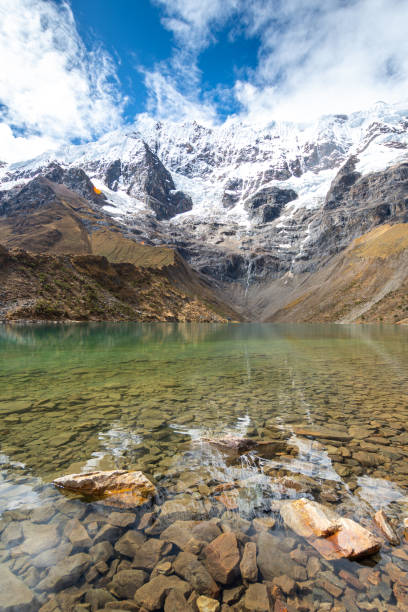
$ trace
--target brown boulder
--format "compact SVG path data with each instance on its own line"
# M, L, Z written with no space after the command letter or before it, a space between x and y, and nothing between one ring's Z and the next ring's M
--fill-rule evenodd
M245 594L244 601L244 608L246 612L268 612L271 610L271 606L266 584L256 583L249 586Z
M256 558L257 554L256 544L253 542L247 542L245 545L240 565L240 569L242 578L244 582L256 582L258 577L258 570Z
M254 530L258 532L261 531L268 531L273 529L275 525L276 522L274 518L270 517L258 517L252 520L252 522Z
M174 570L176 573L190 583L194 590L203 595L213 598L217 597L220 589L209 572L198 560L196 556L190 553L185 552L181 552L176 558L173 564Z
M232 533L224 533L211 542L204 550L204 554L206 562L206 567L216 581L222 584L230 584L234 579L238 572L238 565L240 561L240 556L236 536Z
M194 539L201 542L210 542L221 534L221 531L216 524L210 521L176 521L161 533L160 538L173 543L182 550L187 550L190 548L190 544Z
M55 479L53 483L56 487L83 494L88 497L94 498L106 501L111 505L121 507L135 507L143 505L152 499L156 492L155 486L146 478L142 472L138 471L115 470L113 471L99 471L80 474L72 474Z
M139 606L150 611L158 610L162 609L164 601L169 592L173 589L179 591L184 597L188 596L191 591L191 587L185 582L176 576L170 576L158 575L138 589L135 594L134 599Z
M109 585L109 590L117 597L121 599L132 599L134 596L136 591L147 581L149 576L145 571L139 570L121 570L115 574L112 581Z
M172 545L168 542L157 539L150 539L145 542L135 551L132 563L132 567L134 568L151 570L160 560L164 556L170 553Z
M193 610L189 603L186 600L183 594L179 590L171 589L166 598L164 606L164 612L193 612Z
M215 497L216 500L224 505L227 510L234 510L238 508L239 492L236 488L235 490L225 491L220 494L220 495Z
M305 568L295 563L288 553L279 548L281 544L280 539L266 532L261 532L256 536L257 550L258 548L257 561L258 567L264 580L271 581L276 577L285 573L297 581L304 581L308 578Z
M315 547L326 560L333 560L341 558L347 558L352 560L361 558L375 554L381 549L381 542L375 538L373 534L351 519L341 517L340 528L335 534L326 538L318 538L309 540L311 544Z
M137 531L128 531L115 543L115 550L119 553L123 555L128 557L133 558L139 549L143 544L146 538L143 534Z

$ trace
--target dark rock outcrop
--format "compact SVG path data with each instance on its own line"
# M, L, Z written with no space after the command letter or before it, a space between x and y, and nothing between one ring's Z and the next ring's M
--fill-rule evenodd
M55 194L49 181L40 175L22 187L15 187L8 191L0 192L0 215L7 215L24 211L28 211L33 208L39 208L44 207L51 203L55 198Z
M225 209L229 209L233 207L237 203L241 196L243 184L243 180L238 178L228 180L224 188L224 192L222 198L222 203Z
M265 187L257 192L245 201L244 207L249 213L250 218L255 220L259 223L267 223L277 218L280 214L283 207L288 203L294 200L298 197L295 191L291 189L281 189L277 187Z
M117 191L118 187L119 179L121 174L122 168L121 160L117 159L109 164L106 170L105 177L105 182L109 189L114 190L112 191Z
M317 268L325 257L335 254L345 248L357 237L384 223L399 223L408 221L408 162L401 163L381 171L362 176L355 170L356 158L352 156L340 170L332 184L326 198L323 208L315 213L309 226L310 238L304 253L304 262L294 267L294 271L312 270Z
M181 191L176 191L173 178L157 156L150 149L147 144L143 142L143 150L137 159L131 163L121 164L121 171L120 175L125 183L129 185L127 193L135 198L142 199L149 208L154 211L158 220L169 219L181 213L192 209L192 199ZM112 186L119 180L118 160L109 166L108 171Z
M53 182L58 184L62 184L72 191L88 201L101 205L105 203L106 199L104 195L95 190L94 186L86 173L80 167L73 167L66 169L64 169L56 163L51 163L44 175L44 177Z

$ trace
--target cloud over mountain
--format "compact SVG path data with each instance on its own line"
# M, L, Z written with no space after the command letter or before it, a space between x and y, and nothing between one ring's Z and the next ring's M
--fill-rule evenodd
M128 96L138 100L138 112L145 110L156 118L176 120L193 119L207 125L219 123L229 116L237 116L249 124L266 124L277 119L307 121L323 114L346 113L370 107L377 101L394 102L408 98L408 40L404 26L408 21L408 5L406 0L236 0L141 0L132 13L143 20L143 6L154 7L155 31L147 50L136 36L133 42L139 60L135 66L132 49L127 58L116 53L115 40L97 42L91 47L85 44L78 32L77 19L82 11L74 10L74 0L3 0L0 4L0 158L9 161L28 158L66 142L88 141L122 124ZM128 73L120 71L131 84L134 74L145 83L131 90L117 78L117 67L128 62ZM221 64L225 48L234 49L216 76L217 50ZM158 52L160 36L170 40L165 56ZM213 50L213 64L203 66L202 59L208 50ZM251 40L251 53L240 53L240 48ZM101 19L107 18L107 5L101 0ZM120 27L114 32L120 37ZM115 8L115 15L123 14Z
M108 54L99 45L88 51L78 34L71 7L65 2L59 4L45 0L2 0L0 7L0 54L2 66L0 73L0 131L1 143L0 158L11 160L36 154L49 147L75 139L89 139L121 124L121 104L114 66Z
M173 32L175 43L175 53L164 77L174 87L178 85L182 91L184 84L180 63L187 57L190 66L196 69L198 56L209 44L215 44L220 29L229 27L229 36L255 37L259 40L258 65L247 70L246 78L237 79L232 93L241 106L242 117L252 122L267 122L276 118L302 121L323 114L358 110L369 106L379 100L390 102L406 97L408 89L408 41L403 24L408 23L408 4L403 0L296 0L202 0L156 0L166 13L162 24ZM199 99L196 86L193 97L196 105ZM176 69L171 70L175 57L177 61ZM207 105L212 94L206 91Z

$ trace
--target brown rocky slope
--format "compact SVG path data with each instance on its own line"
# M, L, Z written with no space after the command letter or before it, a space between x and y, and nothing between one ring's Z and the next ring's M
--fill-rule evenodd
M337 322L341 323L362 322L408 323L408 224L400 223L393 225L381 225L353 241L347 249L328 260L324 266L316 272L282 279L270 285L258 295L258 307L263 309L263 320L278 322Z
M2 246L0 268L0 319L16 319L182 321L222 321L241 318L233 309L225 305L217 294L217 289L202 275L191 269L175 249L147 245L137 236L104 212L105 197L96 192L87 176L79 171L80 176L68 185L57 183L49 177L37 177L22 187L0 195L0 242Z
M98 255L63 255L33 254L20 249L9 250L0 246L0 320L6 321L19 320L92 320L183 321L224 322L229 318L234 318L235 313L222 305L208 292L200 297L194 296L194 286L186 293L175 280L184 264L178 256L173 264L157 268L138 267L130 263L110 263L106 257Z

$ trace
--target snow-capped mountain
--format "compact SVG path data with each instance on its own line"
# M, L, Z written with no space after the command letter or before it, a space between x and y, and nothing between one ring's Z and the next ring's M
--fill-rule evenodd
M5 192L47 172L51 162L65 168L81 168L106 197L104 209L128 228L138 228L145 240L155 244L165 243L176 244L191 263L203 272L223 280L238 280L244 283L303 270L315 266L318 259L347 245L351 239L375 225L405 214L397 203L404 198L407 179L404 171L394 169L408 160L408 104L390 105L379 103L370 110L349 115L326 116L311 124L275 122L261 128L245 125L233 118L222 125L211 128L192 123L158 122L146 115L139 116L134 125L107 134L94 143L67 146L29 161L0 167L0 189ZM389 208L389 213L378 208L384 201Z

